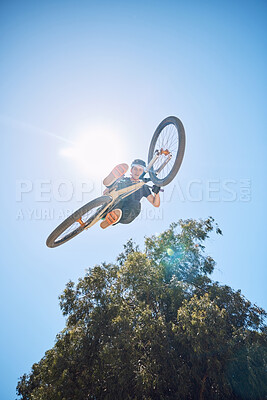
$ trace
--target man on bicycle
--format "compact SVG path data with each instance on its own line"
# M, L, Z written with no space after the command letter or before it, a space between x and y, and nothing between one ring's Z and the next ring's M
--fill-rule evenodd
M127 224L133 221L141 212L141 205L140 201L144 196L155 207L160 207L160 197L159 195L160 187L154 185L152 189L153 194L148 186L145 183L141 188L125 198L118 203L115 209L109 212L99 226L104 229L111 225L119 223ZM117 181L118 188L120 189L131 185L140 181L140 177L144 172L147 164L142 160L136 159L131 163L130 177L123 177L129 167L127 164L120 164L113 168L109 175L103 180L103 184L107 187L103 193L108 194L111 186Z

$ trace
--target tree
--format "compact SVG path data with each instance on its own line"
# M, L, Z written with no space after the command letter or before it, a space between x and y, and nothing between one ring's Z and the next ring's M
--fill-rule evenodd
M181 220L159 235L146 238L143 252L130 239L126 244L116 263L98 265L89 270L77 284L69 282L60 298L60 304L63 314L67 317L65 329L57 336L55 346L47 352L40 362L33 365L31 373L22 376L17 386L17 394L21 400L34 400L133 399L167 399L264 399L267 393L266 378L266 328L264 321L266 314L262 309L250 303L240 292L212 281L208 276L214 269L215 261L205 253L204 243L212 231L222 233L210 216L207 220Z

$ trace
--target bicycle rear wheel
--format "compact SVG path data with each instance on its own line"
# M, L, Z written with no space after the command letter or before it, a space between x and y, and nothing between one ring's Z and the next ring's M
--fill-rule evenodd
M148 158L148 165L158 151L159 156L149 172L150 178L155 185L161 186L165 186L173 180L177 173L181 165L183 159L185 148L185 131L182 122L177 117L171 116L164 119L157 128L152 138L149 149Z
M80 233L85 229L93 225L92 223L94 220L105 208L112 200L109 196L102 196L98 198L93 200L82 207L76 211L60 224L49 236L46 241L46 245L51 248L56 247L66 242L74 237Z

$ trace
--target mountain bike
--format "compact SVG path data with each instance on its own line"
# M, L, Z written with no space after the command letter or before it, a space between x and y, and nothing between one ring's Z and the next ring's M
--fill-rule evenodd
M117 181L110 187L108 195L104 195L91 201L76 211L61 223L47 238L46 245L51 248L56 247L65 243L76 236L80 233L90 228L107 215L107 213L116 208L116 204L139 189L146 183L151 181L156 185L162 187L167 185L173 180L180 168L183 159L185 148L185 132L181 119L171 116L164 119L158 126L155 131L151 141L148 153L148 161L147 166L143 173L140 177L138 182L124 188L118 188L118 183ZM148 173L149 177L145 177Z

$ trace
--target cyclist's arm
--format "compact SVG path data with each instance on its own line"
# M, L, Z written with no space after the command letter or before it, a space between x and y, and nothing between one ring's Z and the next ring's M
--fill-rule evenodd
M149 194L151 195L147 196L147 200L155 207L159 207L160 205L160 198L159 193L155 194Z

